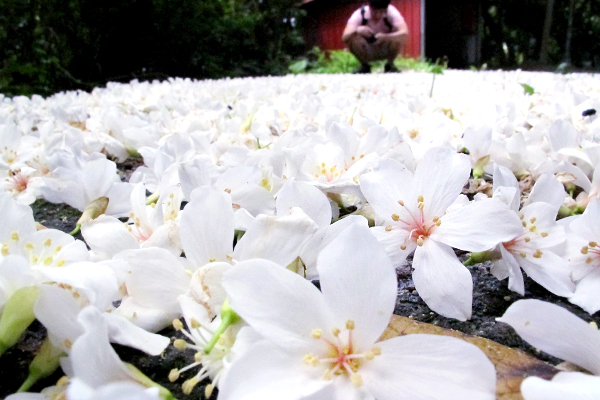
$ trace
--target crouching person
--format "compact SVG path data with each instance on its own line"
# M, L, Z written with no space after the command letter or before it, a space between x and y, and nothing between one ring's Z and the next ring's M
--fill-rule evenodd
M408 29L405 21L400 12L394 6L390 5L390 0L369 0L369 6L363 6L354 12L348 21L341 39L346 43L351 53L362 63L358 73L369 73L371 70L369 62L386 59L385 72L399 72L394 65L394 60L401 52L408 36Z

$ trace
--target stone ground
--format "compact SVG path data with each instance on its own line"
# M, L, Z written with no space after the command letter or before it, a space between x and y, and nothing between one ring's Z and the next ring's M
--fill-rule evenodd
M395 310L395 314L473 335L482 336L507 346L519 349L542 360L555 364L560 361L528 345L506 325L495 321L495 317L500 317L512 302L522 298L533 298L551 302L567 309L587 321L596 321L600 326L600 312L591 316L580 308L571 304L565 299L552 294L530 279L526 278L526 292L524 297L508 290L506 281L499 281L488 273L489 264L477 264L468 268L472 274L474 286L473 295L473 315L471 320L462 322L442 317L429 309L416 292L411 276L410 259L407 265L398 270L398 298ZM170 390L178 400L203 398L203 384L198 385L191 395L184 395L181 390L181 383L194 374L196 370L183 374L178 382L170 383L167 377L171 368L181 368L193 361L193 351L179 351L170 346L162 356L151 357L140 352L123 346L114 345L123 361L132 363L152 379ZM0 400L14 392L26 378L28 366L45 335L45 329L35 321L17 344L0 358ZM47 227L69 232L73 229L80 213L64 205L56 205L38 200L33 206L35 219ZM33 387L31 391L39 391L47 386L55 384L62 375L60 370ZM129 162L119 166L125 180L139 163ZM183 337L170 327L159 333L169 337ZM462 261L466 259L466 253L456 252ZM217 395L216 390L209 399L216 399Z

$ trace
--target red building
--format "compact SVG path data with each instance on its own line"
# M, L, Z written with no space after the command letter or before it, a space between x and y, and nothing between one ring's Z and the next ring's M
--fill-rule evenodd
M459 68L479 63L480 58L481 28L480 0L392 0L391 3L401 12L407 23L410 35L403 56L417 58L421 57L433 60L444 58L448 60L450 66ZM345 45L340 38L347 21L353 12L368 1L364 0L303 0L302 8L307 12L304 22L305 39L308 49L317 46L323 50L344 49Z

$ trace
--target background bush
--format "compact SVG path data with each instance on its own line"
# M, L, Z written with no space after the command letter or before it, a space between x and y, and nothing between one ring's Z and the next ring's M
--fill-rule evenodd
M285 73L290 59L304 51L299 26L302 11L294 7L296 0L9 0L0 0L0 92L8 96L37 94L48 95L57 91L76 89L90 90L109 81L128 81L132 79L159 79L174 76L197 78L218 78L228 76L273 75Z

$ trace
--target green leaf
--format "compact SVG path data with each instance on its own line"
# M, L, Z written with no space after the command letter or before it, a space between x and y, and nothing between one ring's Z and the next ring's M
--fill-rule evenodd
M523 87L525 95L526 94L533 95L535 91L533 87L529 85L524 83L520 83L521 86Z
M306 59L302 59L297 61L296 61L289 65L289 71L293 73L293 74L297 74L305 72L308 66L308 60Z

